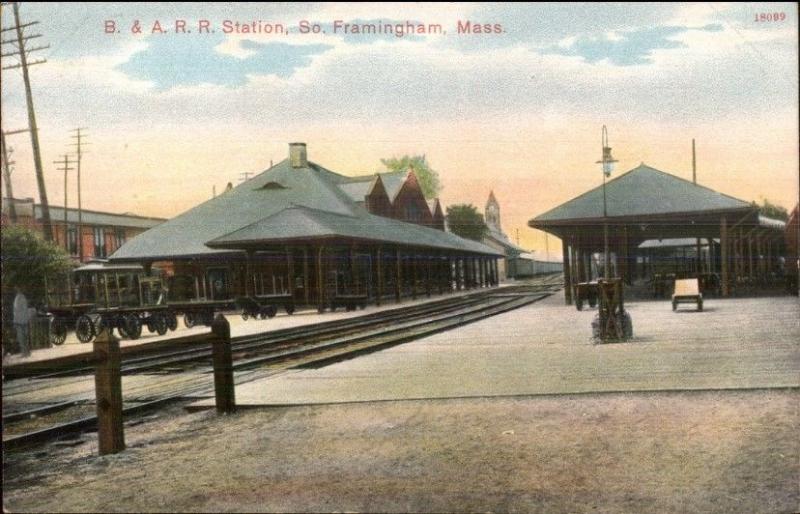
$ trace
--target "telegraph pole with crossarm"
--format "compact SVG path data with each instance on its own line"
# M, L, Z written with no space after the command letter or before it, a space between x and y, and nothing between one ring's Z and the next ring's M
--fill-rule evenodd
M32 39L39 38L42 34L25 34L23 29L38 24L38 21L20 23L19 2L13 2L14 26L0 29L0 32L4 33L12 30L16 32L16 39L2 40L2 45L17 43L16 51L0 53L1 58L16 57L20 60L17 64L2 66L3 70L21 68L25 88L29 127L33 152L34 164L42 211L43 231L46 240L53 241L52 223L50 215L40 151L38 133L28 70L29 66L45 63L47 59L39 59L29 62L28 55L36 51L47 49L50 45L26 48L26 42Z

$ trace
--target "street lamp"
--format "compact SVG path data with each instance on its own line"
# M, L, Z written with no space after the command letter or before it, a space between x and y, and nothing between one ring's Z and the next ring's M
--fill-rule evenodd
M608 257L609 253L608 242L608 227L607 212L606 185L606 177L610 176L616 162L611 155L611 147L608 146L608 135L606 126L603 124L601 134L602 156L601 160L595 163L602 164L603 178L603 210L604 232L604 279L609 280L609 266Z

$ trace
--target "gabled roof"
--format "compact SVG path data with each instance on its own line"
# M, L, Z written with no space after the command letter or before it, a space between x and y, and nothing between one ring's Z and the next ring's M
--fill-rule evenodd
M737 199L645 165L641 165L606 183L607 212L609 218L681 213L693 213L705 211L745 210L753 207L747 202ZM601 185L530 220L531 225L546 225L552 222L579 220L603 220L603 189Z
M183 256L204 255L221 252L205 246L206 242L232 232L282 210L292 203L343 215L353 215L359 208L337 184L345 182L346 178L311 162L304 168L291 168L288 158L267 170L240 184L235 188L207 201L128 241L112 255L112 259L170 258ZM262 188L268 182L278 182L284 189Z
M384 187L390 200L393 202L405 183L408 176L409 171L398 171L392 172L379 173L383 182Z
M430 228L372 215L361 204L364 199L361 191L377 180L377 176L367 176L365 181L343 176L310 162L305 167L293 168L287 159L232 189L128 241L111 256L111 260L166 260L238 251L237 243L258 241L263 243L291 239L336 236L457 250L494 255L495 251L480 243L466 240L454 235ZM404 172L381 174L381 180L394 181L396 177L406 177ZM282 187L263 187L274 182Z

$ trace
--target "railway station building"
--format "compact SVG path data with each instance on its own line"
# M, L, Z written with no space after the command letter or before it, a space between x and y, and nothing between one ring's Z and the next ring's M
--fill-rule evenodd
M608 227L610 275L622 278L627 285L644 284L656 293L667 288L670 281L679 278L699 278L705 287L711 287L722 296L729 296L739 289L766 287L779 281L783 272L784 222L762 216L752 204L642 164L605 184L606 212L604 217L603 187L599 186L530 220L529 226L552 234L562 239L566 302L571 304L576 284L595 280L603 276L604 228Z
M502 254L480 242L464 239L446 231L442 208L437 199L425 199L413 170L346 177L308 160L305 143L289 144L289 157L243 183L129 240L110 257L111 262L132 262L171 269L169 299L214 302L243 297L289 296L297 305L316 306L321 312L340 298L357 298L374 303L468 288L487 287L498 284L497 260Z

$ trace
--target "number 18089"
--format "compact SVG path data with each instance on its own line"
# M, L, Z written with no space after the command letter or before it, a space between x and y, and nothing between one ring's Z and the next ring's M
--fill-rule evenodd
M754 22L775 22L784 21L786 18L786 12L775 12L773 13L759 13L755 14Z

